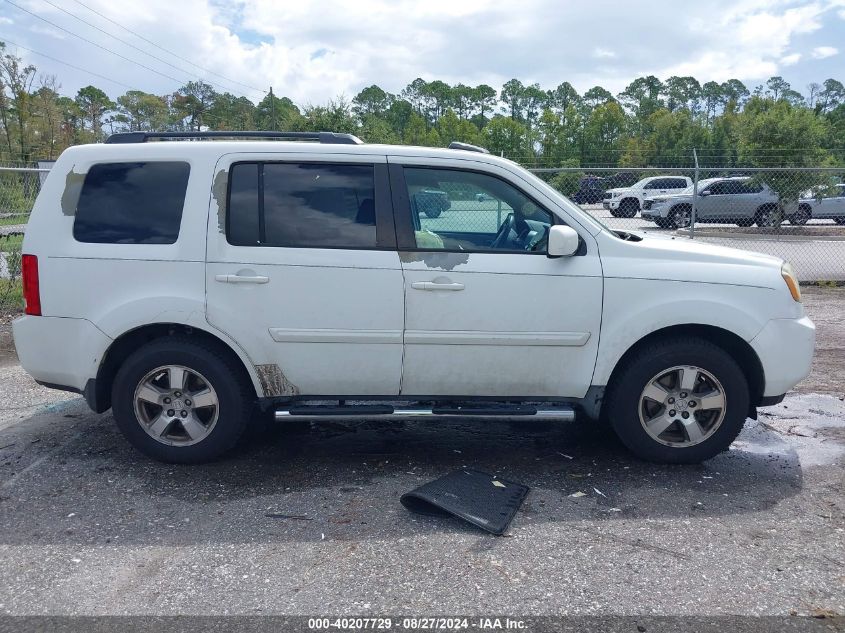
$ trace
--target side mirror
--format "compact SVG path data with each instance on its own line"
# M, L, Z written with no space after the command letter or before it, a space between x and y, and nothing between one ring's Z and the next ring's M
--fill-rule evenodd
M704 190L698 193L700 194L698 195L702 196L702 197L711 195L711 192L708 190Z
M569 226L559 225L554 225L549 228L548 243L548 257L566 257L574 255L577 251L579 247L579 236L577 232Z

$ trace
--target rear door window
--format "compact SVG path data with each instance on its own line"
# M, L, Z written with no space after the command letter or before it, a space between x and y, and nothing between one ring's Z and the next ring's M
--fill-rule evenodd
M174 244L178 238L190 170L187 162L136 162L132 163L103 163L93 165L86 174L77 204L72 235L78 242L130 244Z
M227 239L232 245L314 248L376 248L376 230L374 165L310 163L238 163L232 166L227 219Z

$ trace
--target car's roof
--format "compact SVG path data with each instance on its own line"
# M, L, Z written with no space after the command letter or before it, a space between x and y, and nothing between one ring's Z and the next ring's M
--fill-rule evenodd
M403 145L359 144L332 144L328 143L275 141L180 140L176 141L159 141L139 143L91 144L73 146L65 151L83 159L92 160L125 159L150 157L197 158L217 157L234 153L285 153L312 154L316 157L323 156L356 155L421 157L467 160L509 166L516 165L512 161L486 153L456 149L424 147Z

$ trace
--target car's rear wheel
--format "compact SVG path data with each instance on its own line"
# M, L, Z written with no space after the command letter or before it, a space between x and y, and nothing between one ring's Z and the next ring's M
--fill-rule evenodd
M424 211L427 217L432 218L437 218L442 214L442 209L438 206L428 205Z
M233 447L241 437L250 419L254 398L240 368L218 350L187 337L167 337L150 342L136 351L122 364L115 377L112 394L113 412L118 426L127 439L139 450L156 460L178 463L197 463L215 459Z
M628 198L621 201L619 208L619 216L626 218L634 218L640 209L638 199Z
M754 224L754 220L752 219L745 219L736 221L737 226L745 228L750 227Z
M670 463L696 463L710 458L727 449L742 429L749 407L749 392L746 377L733 357L721 348L705 340L694 338L676 338L649 345L640 350L617 371L606 395L605 415L624 444L636 455L647 460Z

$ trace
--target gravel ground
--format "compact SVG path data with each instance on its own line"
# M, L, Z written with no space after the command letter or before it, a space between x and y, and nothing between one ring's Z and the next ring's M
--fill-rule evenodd
M604 427L591 424L444 422L315 424L278 428L251 441L225 462L195 467L168 466L150 461L131 450L116 430L109 414L93 415L79 398L35 386L8 354L0 363L0 561L0 613L19 614L526 614L827 615L845 612L845 380L842 376L845 290L808 288L805 305L819 327L819 351L812 376L780 405L762 410L759 421L750 421L731 450L699 466L650 465L633 459ZM410 514L397 502L402 493L459 467L479 468L532 486L506 537L495 538L452 519L435 519ZM269 518L273 512L306 517L298 519Z

